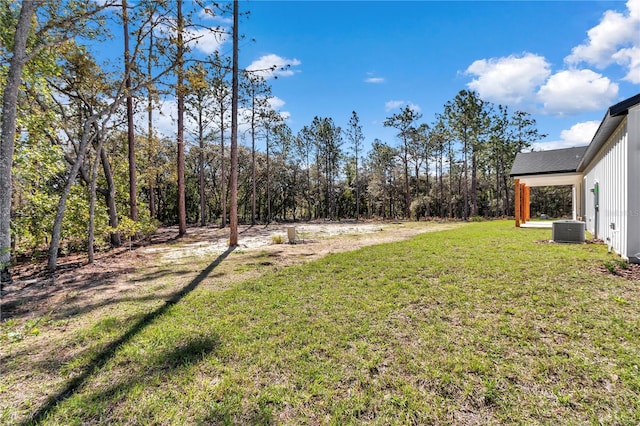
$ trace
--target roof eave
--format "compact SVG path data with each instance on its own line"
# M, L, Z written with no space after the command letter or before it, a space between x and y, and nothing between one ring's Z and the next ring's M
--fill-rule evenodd
M530 176L545 175L560 174L571 173L575 173L578 171L575 169L568 169L566 170L562 170L546 171L540 172L526 173L522 173L510 174L510 177L516 178L520 176Z
M605 114L594 136L576 170L582 172L590 164L602 147L617 128L620 123L628 113L630 108L640 103L640 94L638 94L610 107Z

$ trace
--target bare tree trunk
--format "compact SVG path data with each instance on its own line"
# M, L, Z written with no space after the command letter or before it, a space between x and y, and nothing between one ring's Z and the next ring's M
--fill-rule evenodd
M255 225L256 219L256 172L255 131L255 90L254 88L252 99L251 126L251 139L252 147L251 151L252 173L251 177L252 183L251 213L251 225Z
M269 141L269 133L267 130L266 137L266 186L267 208L267 218L266 222L269 223L271 222L271 208L270 185L270 172Z
M96 192L98 169L101 159L103 141L100 136L94 162L92 166L91 174L90 191L89 216L88 231L88 263L93 265L94 261L95 217Z
M439 180L440 195L439 193L440 207L440 217L445 219L446 212L444 200L444 191L443 168L443 162L444 152L441 151L439 158L439 167L440 171Z
M468 143L465 135L464 146L464 165L463 163L464 171L464 194L463 196L464 202L462 214L462 219L466 221L468 218L468 200L469 196L468 175Z
M90 129L97 118L96 114L84 123L81 142L78 149L77 157L67 176L67 181L59 200L55 217L54 222L48 260L47 269L52 271L56 269L58 253L60 243L62 223L66 207L66 201L83 162L87 147L93 138L90 134Z
M177 72L177 81L176 85L177 95L177 141L178 147L177 162L178 210L179 236L183 236L187 233L186 222L186 206L185 183L184 169L185 165L184 134L184 89L183 85L184 63L184 43L183 39L184 21L182 13L182 0L177 0Z
M202 122L203 118L202 109L198 110L198 123L199 153L199 186L200 204L201 226L206 226L206 209L205 190L204 186L205 182L204 175L204 131Z
M404 146L404 153L403 157L404 167L404 176L405 206L404 214L406 219L410 218L410 207L411 199L409 181L408 151L407 146L407 142L405 139Z
M224 132L224 102L222 99L220 102L220 132L221 164L221 206L222 214L220 228L225 228L227 221L227 199L226 186L225 165Z
M152 160L155 153L152 147L154 142L153 139L153 96L151 90L151 86L149 83L148 92L147 106L148 118L148 157L149 165L153 168L152 176L149 177L148 187L149 204L150 216L152 219L156 217L155 192L155 161ZM149 38L149 55L147 63L147 77L151 79L152 71L153 46L154 44L153 31L150 31Z
M234 0L233 7L233 61L232 84L232 120L230 157L231 165L231 177L230 188L231 192L230 221L230 230L229 247L236 247L238 244L238 148L237 144L238 128L238 35L238 26L239 22L238 13L238 0Z
M131 93L131 69L129 43L127 0L122 0L122 12L124 40L125 81L126 95L127 125L128 129L127 133L128 145L129 179L130 216L133 221L138 221L137 200L137 186L136 169L135 146L134 124L133 117L133 99Z
M107 184L107 192L105 195L106 203L108 208L109 220L109 224L111 228L116 229L119 223L115 196L116 196L115 184L113 179L113 175L106 151L103 148L100 153L103 170ZM121 239L119 231L112 231L110 235L110 239L112 246L117 247L121 246Z
M3 94L0 148L0 268L2 281L11 281L8 269L11 257L11 234L10 229L12 189L12 165L15 146L15 139L17 115L17 101L19 88L22 80L22 74L23 68L27 61L26 49L27 39L31 26L32 18L35 12L35 1L23 1L14 37L13 55L10 63Z
M471 187L471 216L478 216L477 193L477 155L474 151L472 154L472 164Z

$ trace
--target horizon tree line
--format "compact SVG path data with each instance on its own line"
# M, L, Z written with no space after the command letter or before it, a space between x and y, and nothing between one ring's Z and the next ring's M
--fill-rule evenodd
M80 2L77 9L65 9L66 0L14 3L9 0L0 0L0 10L5 24L0 33L1 72L4 76L0 178L1 219L0 262L5 273L11 258L20 255L37 256L47 246L50 269L55 269L58 254L84 250L93 262L93 253L152 232L159 225L178 225L180 236L187 232L187 225L226 227L233 219L246 224L325 219L468 219L475 216L498 217L512 214L513 189L508 173L516 153L542 138L531 115L482 100L475 91L462 90L427 122L408 105L385 119L384 125L397 130L396 141L372 140L369 152L364 152L366 139L356 110L348 117L316 117L294 134L283 116L271 106L271 87L263 75L267 70L239 72L238 90L233 91L231 58L217 53L197 59L188 47L195 41L193 14L198 9L219 16L230 16L231 8L212 9L196 2L194 8L183 14L182 2L124 1ZM101 66L80 40L109 36L103 23L106 18L119 20L125 35L120 73L110 64ZM155 127L158 103L172 92L179 104L176 138L161 135ZM237 147L237 191L233 187L231 129L232 93L239 95L244 144ZM208 30L225 37L226 29L215 27ZM238 213L232 218L233 197Z

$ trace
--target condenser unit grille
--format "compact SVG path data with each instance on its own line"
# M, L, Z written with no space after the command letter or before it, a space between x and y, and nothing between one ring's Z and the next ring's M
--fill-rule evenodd
M581 221L567 220L562 220L552 222L552 238L554 242L565 243L585 243L585 223Z

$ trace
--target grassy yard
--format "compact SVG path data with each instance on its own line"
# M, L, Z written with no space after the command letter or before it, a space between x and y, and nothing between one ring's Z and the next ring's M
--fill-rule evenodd
M258 278L218 288L206 284L226 260L193 259L194 274L182 292L142 305L126 299L80 326L71 327L50 343L50 358L30 358L46 340L32 338L12 339L18 324L2 324L3 363L0 384L0 422L55 424L362 424L640 424L640 283L601 273L598 269L610 256L603 245L540 244L536 241L550 238L550 230L516 229L511 221L473 223L451 230L425 234L403 242L367 247L354 252L334 254L315 262L267 273ZM41 390L51 398L43 403L28 399L16 404L27 367L31 376L42 377ZM65 326L64 319L44 319L37 325L40 338ZM149 288L161 287L168 278L139 271L133 279L144 280Z

